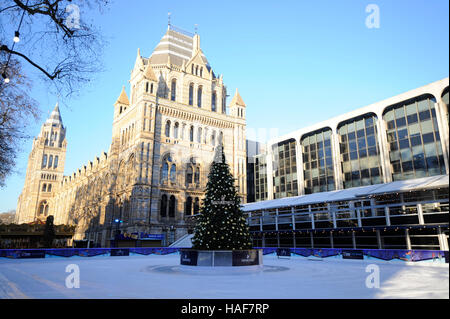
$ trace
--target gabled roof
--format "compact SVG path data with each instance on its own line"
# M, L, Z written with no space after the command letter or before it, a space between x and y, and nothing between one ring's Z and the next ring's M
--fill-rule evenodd
M130 104L129 101L128 97L125 91L125 85L124 87L123 85L122 90L116 102L116 103L120 103L125 105L129 105Z
M147 65L144 71L144 77L149 80L157 82L158 81L156 76L150 64L147 64Z
M238 105L241 106L246 106L243 100L238 91L238 89L236 89L236 92L230 104L230 106Z

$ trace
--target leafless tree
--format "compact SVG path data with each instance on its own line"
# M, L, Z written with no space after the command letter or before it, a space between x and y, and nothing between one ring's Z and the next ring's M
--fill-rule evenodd
M37 118L37 103L27 94L30 87L30 82L21 69L20 64L14 58L9 64L11 79L8 85L1 85L0 88L0 187L4 185L6 177L10 174L14 167L17 151L20 147L20 142L24 139L28 137L26 133L26 127L30 124L30 120ZM0 67L3 65L0 62Z
M78 0L73 2L69 0L0 0L0 74L4 78L0 78L0 187L4 185L5 179L14 167L16 155L19 150L20 141L27 137L26 130L29 120L38 118L38 104L29 94L31 86L31 79L37 75L40 81L46 83L48 91L58 96L61 100L79 92L82 86L93 79L94 75L102 69L102 52L105 44L100 32L91 22L96 13L103 11L110 0Z
M93 26L92 21L95 17L95 13L101 12L109 2L108 0L80 0L72 2L71 0L2 0L0 7L0 52L8 53L3 57L14 57L27 64L40 74L54 92L61 96L69 96L78 91L82 85L91 80L94 74L102 69L101 59L104 42L99 30ZM16 31L19 31L19 43L12 42ZM1 71L10 77L8 68Z

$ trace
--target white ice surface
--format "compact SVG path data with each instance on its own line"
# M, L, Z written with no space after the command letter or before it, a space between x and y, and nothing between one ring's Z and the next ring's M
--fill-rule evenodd
M395 263L377 263L380 270L380 288L366 288L366 267L371 261L333 260L315 261L300 257L280 259L272 255L264 255L264 267L262 271L248 271L244 273L223 270L213 273L210 268L205 274L201 270L183 271L179 265L179 254L118 257L86 257L27 259L12 259L0 258L0 298L162 298L166 299L175 298L268 298L272 299L319 298L449 298L449 264L431 265L411 265ZM66 288L65 282L68 275L65 271L68 264L78 264L80 271L80 288Z

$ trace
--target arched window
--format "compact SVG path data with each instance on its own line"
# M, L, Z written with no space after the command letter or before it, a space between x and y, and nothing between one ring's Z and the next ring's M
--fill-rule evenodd
M222 109L222 113L225 114L226 112L226 104L225 100L226 102L226 97L223 97L222 100L222 104L221 102L222 106L221 104Z
M188 186L188 185L193 183L193 168L189 163L186 171L186 186Z
M161 181L164 182L164 181L168 181L169 175L169 168L171 168L172 164L172 159L170 155L171 154L168 154L164 156L162 160Z
M200 70L200 77L202 77L203 71L203 67L201 67Z
M208 132L208 128L205 128L204 139L203 143L204 142L206 145L208 141L207 142Z
M197 106L200 107L202 106L202 88L201 85L198 89L197 98Z
M166 137L170 137L170 128L171 122L168 120L166 123L165 131L165 135Z
M174 126L174 138L178 139L178 134L179 134L178 132L179 128L179 124L177 121Z
M51 192L52 188L52 184L48 184L47 191L47 192Z
M41 202L39 206L38 213L40 215L47 216L48 214L49 205L48 204L46 200L45 200Z
M47 184L45 182L42 186L42 192L46 192L47 188Z
M186 125L187 124L183 123L181 129L181 131L180 138L184 140L186 138L185 131Z
M200 143L201 143L202 133L202 129L200 126L198 129L197 142Z
M191 105L193 105L194 93L194 85L192 82L189 87L189 105L193 106Z
M148 94L149 88L149 84L147 81L146 84L145 90Z
M192 197L188 197L185 204L185 216L189 216L192 215Z
M219 143L220 145L223 144L223 134L222 130L219 134Z
M191 73L194 74L194 64L192 64L191 67Z
M173 196L170 196L169 203L169 217L175 217L176 205L176 201L175 196L171 195Z
M419 96L407 101L401 102L386 108L383 115L383 119L386 124L386 130L392 177L393 181L412 179L445 174L446 168L439 130L435 107L436 101L434 96L428 94Z
M170 170L170 181L173 183L177 182L176 181L176 164L172 164Z
M169 172L169 166L167 162L164 162L163 165L162 172L161 181L167 181Z
M166 217L167 213L167 195L163 194L161 198L160 209L160 216L162 217Z
M212 108L211 106L212 111L216 112L217 108L216 110L216 101L217 99L216 92L213 92L212 95Z
M194 207L194 215L198 214L199 212L199 198L197 197L195 198Z
M191 143L192 142L194 141L194 128L192 125L190 128L190 133L189 137Z
M55 156L54 165L54 166L52 167L57 168L58 164L58 156Z
M47 166L47 154L45 154L43 155L42 166L43 168Z
M198 66L196 66L195 71L195 75L198 75Z
M48 168L51 168L52 167L53 159L53 155L50 155L49 158Z
M211 145L214 146L215 146L215 138L216 134L215 131L213 131L211 137Z
M173 79L171 83L171 100L174 101L176 100L176 79Z
M153 82L150 87L150 93L153 94Z
M194 180L196 184L199 184L200 180L200 168L197 166L195 169L195 171Z

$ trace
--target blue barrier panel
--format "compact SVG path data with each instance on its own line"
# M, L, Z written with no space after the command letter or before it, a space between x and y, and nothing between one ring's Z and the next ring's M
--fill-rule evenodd
M78 249L46 249L46 254L54 256L65 257L71 257L75 255L78 255Z
M316 248L318 249L313 249L313 251L312 255L316 257L326 258L329 257L337 256L341 254L341 249L322 248Z
M282 248L291 253L305 257L314 256L320 258L324 258L346 254L346 256L354 255L358 254L359 259L362 251L363 256L380 259L386 261L397 260L409 262L414 262L430 260L434 260L448 263L448 251L428 250L395 250L386 249L382 250L374 249L353 249L331 248ZM163 247L132 247L128 248L71 248L49 249L0 249L0 257L9 258L45 258L45 255L65 257L79 256L84 257L92 257L104 255L117 256L116 251L123 256L132 253L144 255L156 254L157 255L165 255L178 252L181 248ZM275 247L255 247L255 249L262 249L264 255L276 253L279 248Z
M142 247L139 247L135 248L130 248L130 252L133 253L144 255L148 255L153 254L154 250L151 248L146 247L140 248Z
M278 257L289 257L291 256L291 252L290 248L278 248L276 252Z
M276 247L254 247L254 249L262 249L263 251L263 255L271 254L272 253L276 252L278 248Z
M92 257L102 255L110 254L110 249L108 248L85 248L87 249L81 248L83 249L79 249L78 254L79 256L84 257Z
M314 254L314 249L304 248L291 248L291 252L298 255L305 257L308 257Z

